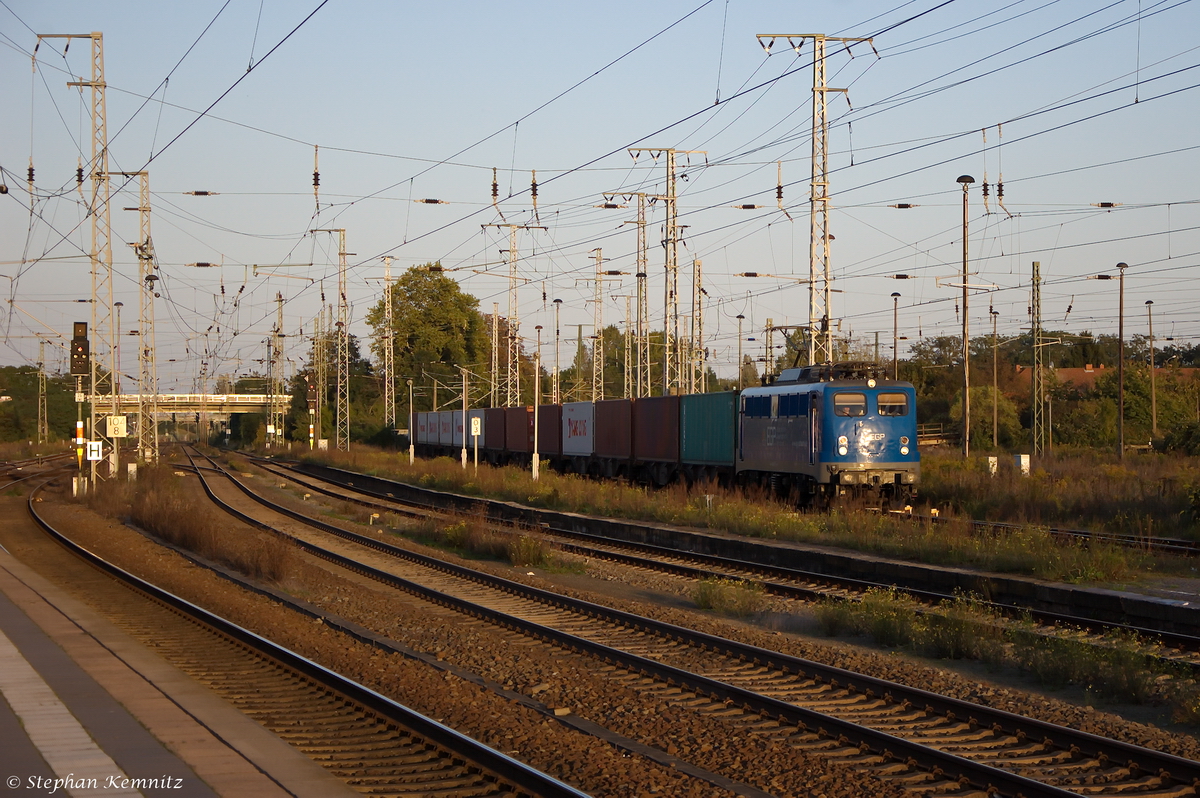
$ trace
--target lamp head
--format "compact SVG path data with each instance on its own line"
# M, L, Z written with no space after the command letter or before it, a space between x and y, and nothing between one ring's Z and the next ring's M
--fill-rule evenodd
M965 185L972 184L976 181L972 176L968 175L962 175L957 178L956 182Z
M902 295L898 292L893 292L891 295L892 298L897 299Z

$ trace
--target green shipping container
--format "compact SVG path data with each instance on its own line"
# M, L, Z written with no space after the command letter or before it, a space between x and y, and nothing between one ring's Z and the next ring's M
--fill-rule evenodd
M680 412L681 460L685 463L724 466L733 466L735 450L737 391L682 395Z

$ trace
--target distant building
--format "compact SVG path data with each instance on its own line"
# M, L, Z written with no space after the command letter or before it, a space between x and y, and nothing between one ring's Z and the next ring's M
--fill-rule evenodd
M1113 370L1102 364L1098 365L1087 364L1084 368L1047 368L1047 375L1052 376L1061 385L1072 385L1081 392L1093 390L1097 380L1101 375ZM1200 368L1171 368L1157 367L1156 375L1172 375L1179 379L1189 381L1200 380ZM1016 371L1018 382L1026 386L1031 384L1031 367L1018 365Z

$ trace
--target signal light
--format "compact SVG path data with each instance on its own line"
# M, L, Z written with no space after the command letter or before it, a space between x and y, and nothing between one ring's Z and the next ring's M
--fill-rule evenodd
M73 336L70 346L70 374L77 376L90 375L90 345L87 335L87 322L73 322Z

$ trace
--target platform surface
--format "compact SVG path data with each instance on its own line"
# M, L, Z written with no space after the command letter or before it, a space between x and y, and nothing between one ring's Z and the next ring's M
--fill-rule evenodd
M132 796L194 798L257 796L272 798L358 795L292 747L29 568L0 548L0 775L10 795Z

